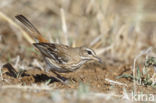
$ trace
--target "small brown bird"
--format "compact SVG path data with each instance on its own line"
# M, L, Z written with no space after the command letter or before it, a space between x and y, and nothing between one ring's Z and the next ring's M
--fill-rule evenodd
M72 72L80 68L83 64L87 62L87 61L94 60L101 62L101 59L97 57L95 53L92 49L85 47L75 47L75 48L67 46L67 45L52 43L48 43L43 41L38 38L39 39L39 43L33 43L34 46L40 51L43 56L44 59L48 66L48 68L46 68L46 72L48 69L48 71L50 70L54 72L64 73L71 72ZM16 18L28 28L32 33L36 35L41 36L41 34L32 24L27 18L22 15L17 15Z

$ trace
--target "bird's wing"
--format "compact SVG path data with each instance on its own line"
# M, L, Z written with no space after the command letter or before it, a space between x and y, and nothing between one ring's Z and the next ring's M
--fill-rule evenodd
M64 64L68 62L69 61L69 57L70 56L66 55L65 51L66 52L64 49L69 47L64 45L63 44L63 48L62 45L50 43L34 43L33 45L38 48L43 55L47 57L56 61L56 62L60 64Z

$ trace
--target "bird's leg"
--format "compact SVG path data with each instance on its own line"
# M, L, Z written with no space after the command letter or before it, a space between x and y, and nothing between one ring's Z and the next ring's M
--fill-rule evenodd
M57 73L55 71L51 71L57 76L55 78L59 81L64 85L70 87L68 88L73 88L73 86L72 86L70 81L67 79L61 76Z
M64 77L63 77L56 72L54 71L52 71L55 75L63 81L64 81L68 80Z
M70 84L73 82L69 80L59 75L59 74L54 71L51 71L57 76L55 78L59 81L64 85L70 87L68 88L72 88L74 87Z
M59 81L64 85L69 86L67 87L73 88L71 84L73 83L73 81L68 79L64 77L63 77L56 72L55 71L51 71L57 76L55 78Z
M54 78L59 81L63 84L68 86L66 82L66 78L63 77L57 73L55 71L51 70L56 76ZM47 64L45 71L48 73L49 72L51 67L48 65Z

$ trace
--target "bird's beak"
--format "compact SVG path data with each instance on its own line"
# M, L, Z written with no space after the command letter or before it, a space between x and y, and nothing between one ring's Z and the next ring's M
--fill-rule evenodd
M95 56L92 58L100 63L102 63L102 62L101 58Z

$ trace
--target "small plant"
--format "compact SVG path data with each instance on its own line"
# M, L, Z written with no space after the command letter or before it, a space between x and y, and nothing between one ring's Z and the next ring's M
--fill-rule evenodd
M133 79L136 80L139 85L150 85L154 87L155 87L156 83L155 79L154 78L156 74L156 58L154 57L150 57L146 59L144 65L143 71L141 73L139 66L137 66L136 77L134 78L135 77L131 74L123 74L117 77L117 79L122 78L130 78L132 81ZM150 77L150 75L148 71L147 70L148 66L149 67L152 66L153 66L154 70L154 73L152 77Z
M133 78L135 77L131 74L123 74L117 77L117 79L124 78L128 78L132 80L136 80L138 85L151 85L152 84L152 80L151 82L149 75L143 74L140 70L138 65L137 70L136 78Z
M152 81L152 86L154 86L155 88L156 82L156 57L150 57L146 59L145 64L144 63L145 68L147 68L151 66L154 68L154 73L151 79Z
M156 57L149 57L145 62L144 66L147 68L148 67L153 66L154 68L155 74L156 72Z

